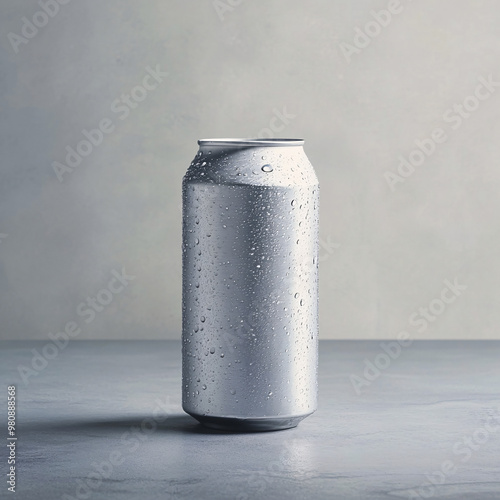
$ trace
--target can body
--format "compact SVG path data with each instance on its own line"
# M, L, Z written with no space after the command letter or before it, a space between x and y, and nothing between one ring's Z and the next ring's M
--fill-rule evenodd
M182 335L183 409L207 426L223 429L256 430L272 430L293 427L317 408L318 311L318 255L319 185L314 171L303 150L301 140L270 139L254 140L221 139L199 141L200 149L183 179L183 330Z

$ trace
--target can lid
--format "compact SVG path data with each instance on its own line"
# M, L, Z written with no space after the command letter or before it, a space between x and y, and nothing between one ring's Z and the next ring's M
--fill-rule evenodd
M273 146L280 147L301 146L305 143L303 139L277 138L252 138L248 139L242 138L220 138L216 139L201 139L197 141L200 146L216 146L251 147L268 147Z

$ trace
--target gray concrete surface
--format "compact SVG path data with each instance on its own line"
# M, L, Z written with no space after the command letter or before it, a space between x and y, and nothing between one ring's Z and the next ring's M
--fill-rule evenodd
M71 319L81 320L76 308L108 285L112 270L124 269L137 278L86 326L82 339L176 339L181 326L181 177L196 153L199 137L249 137L262 135L305 138L305 150L316 169L321 186L321 329L324 338L395 338L414 312L440 296L444 280L457 279L469 287L457 306L451 306L421 334L421 338L499 339L500 310L497 306L500 191L500 90L499 0L316 0L309 2L298 0L93 0L61 2L57 14L19 43L25 23L44 21L42 8L49 0L0 1L0 247L0 339L44 339ZM115 127L81 162L58 180L53 162L66 163L67 147L75 149L105 118ZM145 95L140 89L149 67L162 70L161 82ZM428 144L434 130L443 129L442 142ZM479 88L480 103L474 95L483 78L495 82ZM430 152L422 157L416 141ZM392 186L384 175L399 176ZM416 167L403 165L411 155ZM346 55L347 43L355 50Z
M10 498L46 500L62 498L117 499L180 499L199 500L269 499L290 500L353 499L386 500L412 497L475 500L500 499L500 371L498 342L417 342L400 350L376 341L322 341L320 347L320 408L295 429L269 433L235 434L206 430L180 409L180 341L91 341L71 342L42 368L24 381L19 376L18 366L30 367L35 352L43 353L44 342L2 342L0 372L4 394L8 384L16 384L18 399L18 493ZM369 361L385 367L368 375L371 381L361 378ZM384 348L394 348L394 359L384 364ZM358 395L351 379L354 374L364 381ZM2 445L2 477L6 467ZM2 498L6 492L6 483L2 481ZM2 409L7 397L1 395Z

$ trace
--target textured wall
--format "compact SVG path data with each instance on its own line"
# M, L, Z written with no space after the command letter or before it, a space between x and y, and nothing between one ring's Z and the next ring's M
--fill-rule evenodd
M204 1L58 0L2 2L0 14L0 338L43 339L61 330L80 331L74 338L178 338L180 334L180 182L201 137L270 135L306 138L306 151L317 171L322 187L321 256L321 338L394 338L404 329L416 338L499 338L498 281L500 187L499 150L500 69L499 4L494 1L318 1L234 0ZM100 126L102 131L89 134L96 145L82 143L84 132ZM68 153L67 147L81 150L82 159Z

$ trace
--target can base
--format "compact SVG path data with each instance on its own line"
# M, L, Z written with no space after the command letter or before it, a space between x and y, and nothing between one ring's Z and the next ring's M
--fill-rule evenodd
M226 417L220 417L203 415L187 412L196 419L203 425L208 428L225 431L242 432L259 432L283 430L295 427L308 415L304 415L293 417L278 417L248 418Z

